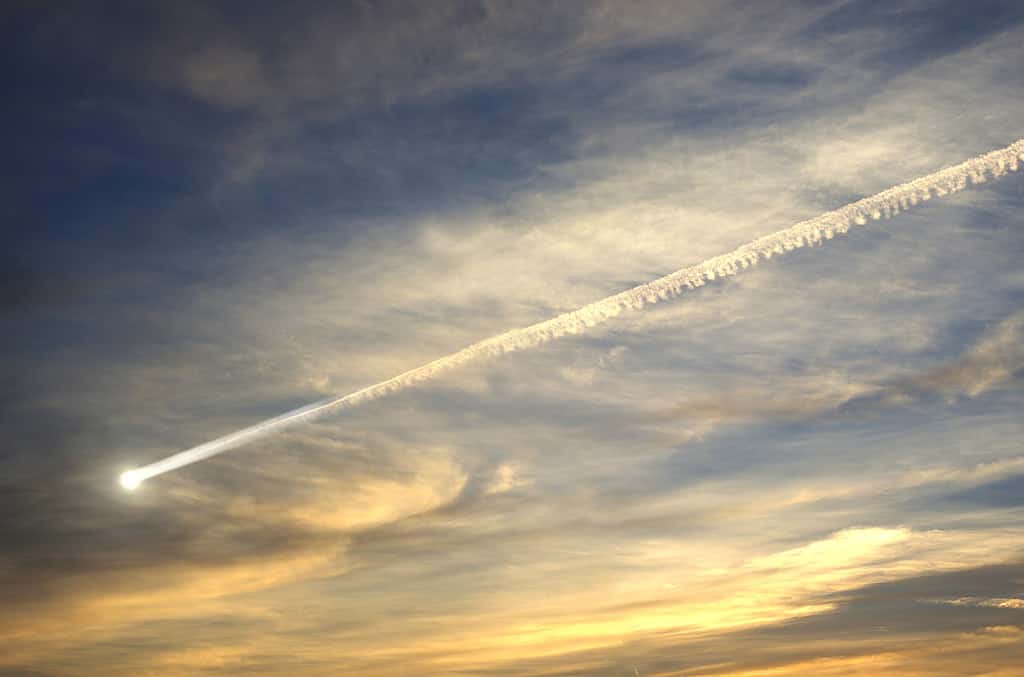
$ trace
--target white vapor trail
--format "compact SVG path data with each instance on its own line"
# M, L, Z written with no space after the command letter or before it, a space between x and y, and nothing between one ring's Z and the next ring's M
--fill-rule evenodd
M636 310L701 286L716 278L729 276L772 256L821 242L847 232L852 226L891 216L923 201L961 191L971 184L983 183L988 177L1002 177L1009 171L1016 171L1024 157L1024 138L1008 146L894 187L743 245L733 251L677 271L548 320L482 340L454 353L346 395L326 399L286 413L122 474L121 481L126 488L133 488L146 479L216 455L278 430L394 393L471 361L536 346L569 334L576 334L611 319L625 310Z

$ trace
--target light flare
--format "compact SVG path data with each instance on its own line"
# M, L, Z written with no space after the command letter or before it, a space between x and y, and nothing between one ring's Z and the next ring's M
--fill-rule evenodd
M138 470L130 470L122 473L119 477L120 484L125 490L132 491L138 488L141 484L143 480L142 473Z

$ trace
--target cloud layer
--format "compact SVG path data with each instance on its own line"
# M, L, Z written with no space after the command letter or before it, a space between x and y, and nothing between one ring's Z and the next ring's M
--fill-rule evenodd
M634 675L910 674L947 670L1009 676L1021 660L1021 369L1021 179L1017 173L861 228L814 251L803 251L565 340L484 362L177 472L127 494L115 484L118 472L336 392L351 392L513 327L529 326L1020 137L1022 10L1014 1L878 3L856 0L824 3L494 3L245 5L191 2L162 7L26 3L9 11L16 96L4 114L10 134L9 232L2 284L0 587L0 672L13 674Z

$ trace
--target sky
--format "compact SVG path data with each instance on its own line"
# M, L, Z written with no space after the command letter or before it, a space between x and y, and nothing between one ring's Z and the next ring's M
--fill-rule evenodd
M547 319L877 192L1024 138L1024 5L1014 0L515 1L345 2L12 2L0 8L0 66L5 76L0 332L0 675L375 675L586 676L1015 675L1024 660L1024 272L1024 176L1019 172L919 206L570 337L452 370L435 379L123 489L118 474L305 404L365 387L499 333Z

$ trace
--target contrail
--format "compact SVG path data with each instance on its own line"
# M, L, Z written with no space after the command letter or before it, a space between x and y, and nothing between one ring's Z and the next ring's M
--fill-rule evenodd
M1024 138L1010 145L892 188L745 244L731 252L682 269L548 320L482 340L454 353L381 382L345 395L326 399L286 413L122 474L121 483L127 488L133 488L146 479L213 456L273 432L397 392L469 362L536 346L569 334L576 334L609 320L625 310L635 310L699 287L714 279L729 276L772 256L821 242L847 232L852 226L891 216L923 201L961 191L971 184L983 183L989 176L1002 177L1009 171L1017 171L1024 154Z

